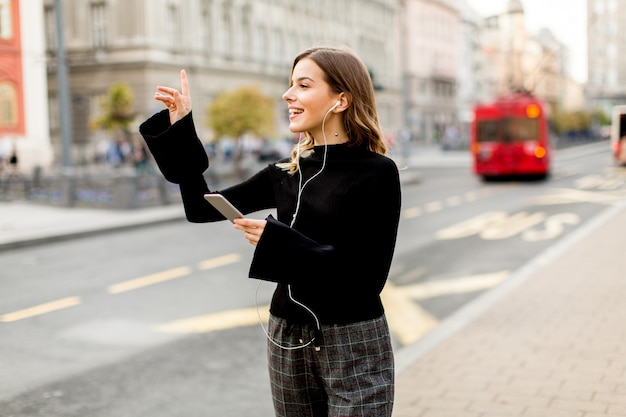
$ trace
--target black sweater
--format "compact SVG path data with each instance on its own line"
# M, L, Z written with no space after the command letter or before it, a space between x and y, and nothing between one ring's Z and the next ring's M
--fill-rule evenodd
M277 219L269 215L266 227L255 250L249 273L249 277L278 283L270 308L271 314L297 322L313 322L311 315L289 299L287 286L291 286L293 298L310 308L323 324L345 324L376 318L384 314L380 296L388 275L395 246L400 211L401 195L397 166L391 159L364 149L341 145L315 146L314 153L300 161L303 183L321 170L324 152L328 152L326 165L321 174L307 184L302 193L300 208L293 228L289 227L296 205L299 187L299 174L291 174L271 164L246 181L219 191L244 214L276 207ZM191 222L211 222L225 219L203 197L209 190L202 174L208 167L208 158L197 136L191 114L171 126L166 109L141 124L140 131L165 178L179 185L187 218Z

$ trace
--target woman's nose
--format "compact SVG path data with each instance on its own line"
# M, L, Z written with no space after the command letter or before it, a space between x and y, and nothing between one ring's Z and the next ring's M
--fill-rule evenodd
M291 88L290 88L286 90L282 96L282 99L288 102L293 100L292 99L290 92L291 92Z

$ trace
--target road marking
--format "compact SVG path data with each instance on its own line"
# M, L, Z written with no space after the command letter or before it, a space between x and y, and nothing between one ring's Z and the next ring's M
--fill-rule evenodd
M42 304L28 308L5 314L0 316L0 322L12 322L23 319L45 314L74 306L81 303L80 297L66 297L58 300Z
M464 194L464 197L467 202L472 202L477 200L478 198L478 193L474 191L472 191Z
M198 264L198 269L204 270L213 269L222 266L239 262L241 258L240 254L234 253L218 257L203 261Z
M512 215L495 224L488 225L479 235L482 239L489 240L499 240L509 238L518 234L544 221L546 214L541 212L530 214L526 212L519 212Z
M529 242L534 242L552 239L562 234L564 231L563 225L576 225L580 223L580 218L577 214L571 213L559 213L561 214L556 214L547 218L545 222L545 228L542 230L530 229L523 232L522 239Z
M412 344L437 326L439 321L404 293L403 287L397 287L388 280L381 294L382 301L385 307L385 314L392 334L404 345Z
M417 217L421 215L423 210L419 207L412 207L414 208L405 209L403 213L403 217L407 219Z
M191 274L191 268L183 266L150 275L127 281L112 285L113 286L108 287L108 292L111 294L117 294L137 289L175 279Z
M424 211L427 213L431 213L439 211L443 209L443 203L440 201L434 201L425 205Z
M540 205L550 205L567 204L583 202L611 205L621 201L624 197L623 193L606 193L594 192L572 189L553 189L554 194L538 197L533 200L533 204Z
M452 196L447 198L446 199L446 205L449 207L455 207L461 204L462 202L462 198L458 196Z
M473 292L485 290L496 286L508 278L511 272L505 270L497 272L453 279L424 282L408 286L400 287L400 290L407 296L415 300L420 300L447 295Z
M490 212L487 212L470 219L449 227L442 229L436 233L436 238L441 240L458 239L471 236L478 233L489 225L501 221L507 217L507 213L502 211L494 211Z
M214 331L223 330L239 327L246 327L267 322L269 317L269 305L251 308L223 311L205 315L178 320L159 325L155 327L155 331L166 333L180 333L184 334L195 333L206 333Z
M470 202L476 201L480 197L486 197L492 194L491 190L487 189L482 189L477 192L473 191L465 193L463 197L459 196L455 196L447 197L444 202L440 201L435 201L425 204L423 208L418 206L409 208L403 210L402 215L403 218L408 219L418 217L425 213L432 213L440 211L446 207L456 207L462 204L463 200Z
M405 286L396 286L391 281L387 282L381 294L381 298L385 306L385 313L392 333L402 345L408 345L415 342L433 329L439 324L439 320L414 301L440 296L480 291L494 287L510 276L510 271L500 271L492 273L439 281L427 282ZM192 334L207 333L241 327L247 327L267 323L269 316L269 305L223 311L168 322L155 326L154 330L161 333Z

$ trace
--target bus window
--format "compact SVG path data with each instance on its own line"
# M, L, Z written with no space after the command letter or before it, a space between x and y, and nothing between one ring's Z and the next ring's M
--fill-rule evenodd
M503 119L505 134L505 142L516 142L532 140L538 140L539 136L539 119L515 118Z
M482 120L477 123L477 142L494 142L498 141L498 121L494 120Z

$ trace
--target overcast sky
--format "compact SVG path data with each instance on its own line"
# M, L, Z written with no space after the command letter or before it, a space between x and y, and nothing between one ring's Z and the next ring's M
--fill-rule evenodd
M586 15L587 17L586 0L521 0L524 9L527 28L533 33L544 27L550 29L558 40L569 47L571 56L571 67L570 71L574 79L580 82L585 82L587 78L587 64L586 60L587 52ZM509 0L466 0L468 4L482 16L498 14L504 11Z

